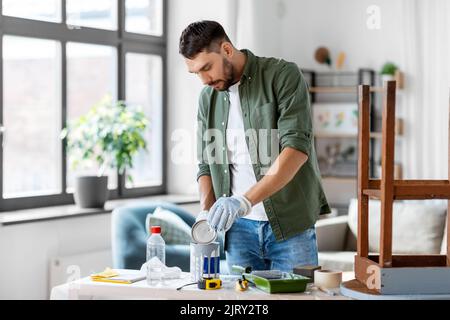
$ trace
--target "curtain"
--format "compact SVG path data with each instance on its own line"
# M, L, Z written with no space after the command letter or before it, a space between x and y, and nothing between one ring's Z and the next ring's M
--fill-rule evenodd
M448 173L449 99L450 95L450 18L450 0L403 0L403 50L403 68L405 72L405 89L399 93L399 115L404 118L405 126L405 133L401 141L400 156L403 166L405 179L448 179Z

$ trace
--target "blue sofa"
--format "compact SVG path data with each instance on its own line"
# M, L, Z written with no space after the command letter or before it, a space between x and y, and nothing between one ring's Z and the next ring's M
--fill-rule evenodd
M158 207L174 212L186 222L191 227L195 221L195 217L190 213L178 205L166 202L150 202L148 203L140 203L123 206L115 209L112 213L112 245L113 267L124 269L140 269L146 258L146 243L148 234L145 228L146 217ZM166 266L179 266L184 272L189 272L190 264L190 246L185 244L172 244L166 246ZM225 254L221 244L221 269L222 273L226 273Z

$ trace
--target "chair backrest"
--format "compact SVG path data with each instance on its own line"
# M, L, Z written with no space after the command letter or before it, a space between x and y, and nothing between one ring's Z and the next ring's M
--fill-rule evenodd
M148 213L151 213L158 207L171 211L175 213L186 222L189 226L193 225L195 221L195 217L190 212L186 210L180 205L162 201L154 201L150 202L135 203L121 207L114 211L133 212L134 217L139 220L143 227L145 226L145 220Z
M179 205L161 201L150 201L146 202L142 201L136 201L131 204L116 208L112 213L111 230L113 261L114 268L120 268L139 269L142 264L145 260L145 251L147 235L147 231L145 226L145 222L148 214L153 212L158 207L172 211L191 227L195 221L194 216Z

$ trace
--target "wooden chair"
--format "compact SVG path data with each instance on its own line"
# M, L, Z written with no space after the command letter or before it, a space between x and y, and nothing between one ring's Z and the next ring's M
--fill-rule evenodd
M355 258L355 277L359 283L359 289L376 294L450 294L450 214L447 214L447 255L392 255L392 246L393 200L401 200L450 199L450 187L449 180L394 180L395 111L396 95L396 81L385 82L383 89L384 97L382 120L382 175L380 180L376 180L369 177L370 93L370 87L366 85L359 85L358 183L358 221L357 254ZM380 255L369 255L369 227L368 210L369 198L381 199L380 248ZM449 153L449 179L450 177L450 151ZM350 287L357 288L358 284L354 283ZM450 212L450 200L448 206Z

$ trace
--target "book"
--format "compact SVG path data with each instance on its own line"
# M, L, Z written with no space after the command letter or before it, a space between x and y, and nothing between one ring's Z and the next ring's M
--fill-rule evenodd
M92 282L93 281L100 282L119 283L124 284L129 284L140 281L146 279L145 275L137 274L123 274L125 275L120 275L115 277L105 278L99 278L91 277Z

